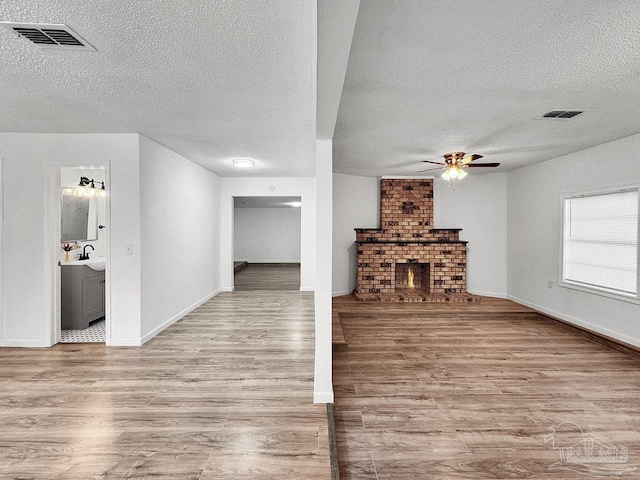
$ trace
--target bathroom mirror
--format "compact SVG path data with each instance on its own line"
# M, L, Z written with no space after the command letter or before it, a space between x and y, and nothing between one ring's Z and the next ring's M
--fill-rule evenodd
M77 241L97 240L97 200L94 198L84 198L65 195L62 199L61 224L61 242Z

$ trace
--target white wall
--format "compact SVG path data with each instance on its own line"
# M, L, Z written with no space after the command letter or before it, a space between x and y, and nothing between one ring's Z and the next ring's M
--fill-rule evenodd
M221 287L223 291L231 291L233 287L234 236L233 234L234 196L284 196L301 197L301 243L300 266L301 284L300 289L304 291L313 291L315 287L316 245L316 197L315 178L311 177L289 178L247 178L225 177L221 179L220 229L221 233Z
M250 263L300 263L301 235L301 215L300 208L234 208L234 251L235 261L246 261Z
M462 228L459 239L468 241L467 248L467 291L476 294L505 298L507 293L507 257L506 253L507 243L507 173L478 174L473 171L461 181L457 181L455 190L448 187L448 183L439 177L434 178L434 227L439 228Z
M52 280L58 270L59 240L52 237L50 227L60 220L52 217L52 206L60 197L54 166L91 165L108 167L109 200L111 217L107 224L111 251L107 263L107 283L112 302L106 307L111 319L109 342L113 345L135 344L140 337L140 258L138 254L126 257L124 245L130 242L139 253L140 232L138 150L138 134L34 134L0 133L0 158L4 159L2 192L4 205L2 272L4 288L3 296L4 346L50 346L53 342L52 329L55 310L55 299Z
M378 179L374 178L353 176L333 173L333 276L332 295L343 295L351 293L355 287L356 277L356 256L355 233L354 228L378 228L379 214Z
M640 305L557 286L561 274L560 251L562 216L561 195L640 183L640 163L637 159L640 148L640 135L636 135L510 172L508 179L508 290L509 298L560 318L640 347ZM548 288L548 280L554 281L554 288Z
M140 135L140 184L141 244L140 248L141 266L141 334L143 343L219 292L220 286L219 241L219 177L211 172L168 149L145 137Z

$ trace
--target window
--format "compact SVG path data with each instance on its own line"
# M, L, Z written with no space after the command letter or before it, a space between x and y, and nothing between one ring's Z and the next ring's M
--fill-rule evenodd
M638 188L630 190L612 192L601 194L566 197L564 201L563 266L562 281L567 284L633 298L637 298L638 267Z

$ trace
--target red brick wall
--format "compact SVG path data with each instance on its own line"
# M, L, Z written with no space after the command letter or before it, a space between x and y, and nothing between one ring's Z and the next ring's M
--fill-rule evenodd
M429 292L439 294L466 292L466 242L459 241L459 229L433 229L433 180L415 179L383 179L380 183L380 229L356 229L357 255L357 268L356 293L365 294L387 294L396 292L396 263L421 263L430 265ZM406 289L406 280L397 287Z
M388 233L389 237L408 240L423 238L424 231L433 227L433 180L391 179L381 179L380 184L380 228Z
M392 293L396 290L395 279L395 273L396 263L429 263L431 276L430 287L430 293L462 293L466 291L466 245L462 243L400 244L387 244L363 243L357 245L357 270L356 293Z

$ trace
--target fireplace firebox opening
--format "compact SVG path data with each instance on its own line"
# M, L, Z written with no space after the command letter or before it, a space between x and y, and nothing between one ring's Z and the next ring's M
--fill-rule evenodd
M429 293L431 292L431 286L430 263L395 263L395 285L396 291L411 290L415 291L418 290L422 292Z

